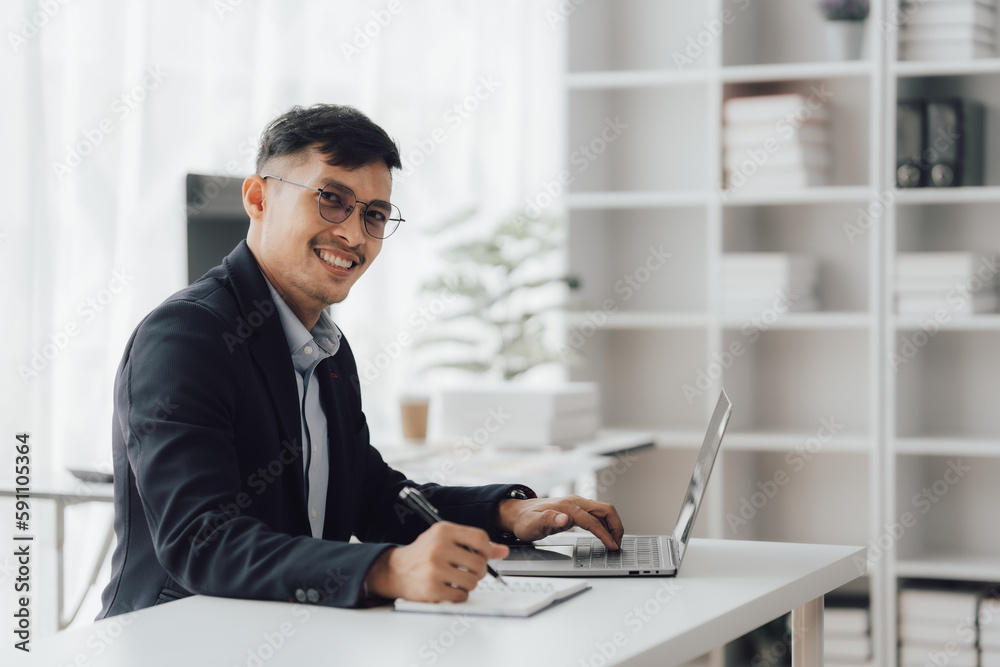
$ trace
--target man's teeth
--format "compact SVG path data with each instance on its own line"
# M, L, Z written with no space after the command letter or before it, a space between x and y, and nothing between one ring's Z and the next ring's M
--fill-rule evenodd
M353 261L344 259L336 255L322 250L318 250L318 254L323 261L327 262L327 263L340 268L348 269L352 267L354 263Z

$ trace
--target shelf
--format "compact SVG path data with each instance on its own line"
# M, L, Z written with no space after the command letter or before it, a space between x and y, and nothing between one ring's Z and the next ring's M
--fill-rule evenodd
M943 322L936 322L934 313L928 313L923 316L905 315L895 315L895 326L898 331L917 331L927 329L924 323L933 320L941 331L1000 331L1000 314L987 314L967 315L948 312L949 318ZM941 307L948 311L947 304Z
M791 313L780 315L775 321L766 323L767 329L805 330L848 329L866 329L873 323L868 313L861 312L812 312L808 313ZM760 313L742 316L727 315L723 317L723 327L729 329L739 329L748 323L753 324L753 318L760 318Z
M896 563L896 576L901 577L966 580L971 581L1000 581L1000 562L995 554L987 556L956 554L929 554L919 558L901 558Z
M662 448L696 449L700 448L704 437L704 432L695 430L682 430L658 430L654 435L656 446Z
M969 186L965 187L897 189L893 191L899 205L938 204L947 204L954 203L959 204L985 202L989 203L1000 202L1000 186Z
M769 431L745 431L727 433L722 449L729 450L779 452L789 452L798 450L809 451L804 449L806 442L816 437L816 433ZM863 433L836 434L828 443L824 443L817 453L868 453L871 449L871 438Z
M722 80L727 83L746 82L761 82L815 79L823 79L870 76L874 67L867 61L839 61L835 62L796 63L738 66L730 66L722 68Z
M566 84L569 91L580 90L591 90L652 87L665 87L703 83L707 81L707 76L705 70L695 70L684 72L673 70L619 70L609 71L575 72L566 75Z
M891 71L898 76L903 77L946 76L953 76L987 74L1000 74L1000 58L985 58L980 59L961 61L899 61L891 63Z
M810 188L783 190L726 190L719 193L724 206L753 206L838 203L863 203L875 198L875 192L867 186L828 186Z
M709 200L709 193L702 191L681 192L661 191L638 191L632 192L624 191L606 192L573 192L568 194L566 199L568 208L572 210L607 209L677 208L705 206Z
M966 456L1000 457L1000 440L968 438L922 437L897 437L894 451L898 455L947 456L961 455Z
M596 328L605 329L650 330L663 329L694 329L706 327L708 320L706 314L695 312L661 313L627 313L620 312L607 314L607 319ZM569 313L567 317L567 327L579 327L585 324L595 324L592 318L586 313Z

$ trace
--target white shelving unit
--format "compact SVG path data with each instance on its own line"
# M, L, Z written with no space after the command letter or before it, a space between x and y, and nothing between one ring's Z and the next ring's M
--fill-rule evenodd
M892 278L897 252L1000 249L1000 58L963 62L896 62L896 32L875 28L890 14L891 0L873 1L861 60L837 63L827 57L823 21L813 3L797 0L588 0L569 15L567 75L568 155L596 140L608 118L628 126L582 169L570 168L568 265L583 280L579 296L591 311L567 318L584 363L570 372L574 378L601 382L605 425L654 431L659 445L602 496L620 505L632 532L669 531L702 430L723 382L736 408L696 534L723 538L875 545L902 513L915 510L919 520L882 555L873 552L865 582L872 601L876 665L896 664L896 594L900 577L1000 581L1000 414L992 388L1000 374L1000 314L949 318L903 363L892 363L904 340L926 331L926 318L895 315ZM831 186L775 191L723 190L722 104L734 96L820 89L828 99L834 145ZM895 190L895 112L897 99L947 95L977 99L988 107L986 186L934 190ZM720 265L725 252L798 252L818 257L820 311L736 317L721 312ZM922 515L912 499L957 459L972 468ZM741 506L781 471L788 479L741 524ZM671 257L655 270L643 269L651 248L662 247ZM875 224L858 227L863 216L871 214ZM706 661L723 665L721 650ZM627 491L643 488L641 501Z

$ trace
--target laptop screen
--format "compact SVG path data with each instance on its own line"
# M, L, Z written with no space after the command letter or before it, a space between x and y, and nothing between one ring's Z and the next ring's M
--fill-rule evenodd
M672 537L676 547L678 560L676 564L678 568L684 556L693 528L698 509L700 505L732 411L732 404L724 390L721 393L709 424L678 518Z

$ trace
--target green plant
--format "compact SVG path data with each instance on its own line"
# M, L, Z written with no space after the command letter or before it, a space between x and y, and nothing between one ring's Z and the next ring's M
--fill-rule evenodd
M430 234L457 239L439 253L448 266L446 274L433 277L421 286L423 293L437 297L449 305L425 336L416 342L420 347L439 346L449 354L428 364L427 368L440 367L455 368L510 380L541 364L566 361L565 356L545 341L550 314L565 309L565 286L575 290L578 280L551 268L558 265L565 234L563 219L551 216L527 218L516 213L500 220L488 235L476 234L468 224L473 213L467 212L440 225Z

